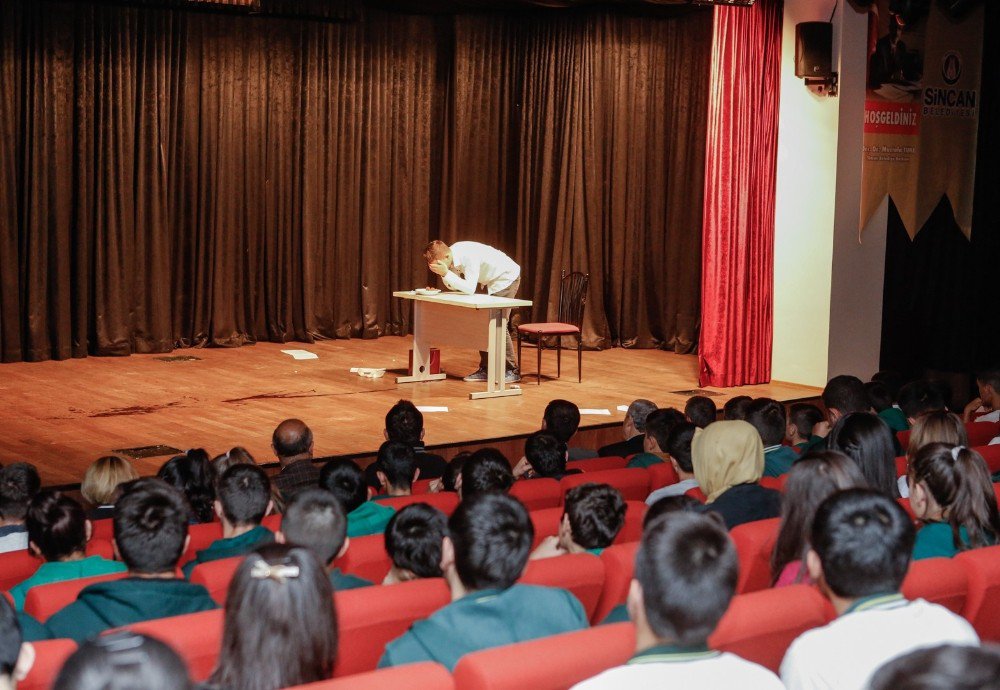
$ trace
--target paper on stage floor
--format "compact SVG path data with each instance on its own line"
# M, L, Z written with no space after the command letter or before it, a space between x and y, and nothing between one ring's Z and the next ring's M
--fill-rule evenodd
M423 413L449 412L449 408L446 406L417 406L417 410Z
M317 359L318 355L310 351L299 349L288 349L280 351L293 357L293 359L298 360Z
M610 416L611 414L610 409L602 409L584 408L579 410L581 415L591 415Z
M618 411L627 413L630 406L626 405L618 405L617 408Z

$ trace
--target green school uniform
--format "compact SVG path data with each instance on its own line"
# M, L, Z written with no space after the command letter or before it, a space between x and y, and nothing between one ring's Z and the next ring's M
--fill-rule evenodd
M611 610L607 615L600 623L600 625L624 622L629 622L630 619L626 604L620 604Z
M243 534L235 537L218 539L211 543L207 548L198 551L194 559L183 566L182 570L185 578L189 579L194 568L199 564L222 559L245 555L260 545L269 544L274 541L274 535L270 530L259 525Z
M602 554L605 549L603 548L595 548L591 549L586 549L586 553L588 553L599 557Z
M114 573L126 572L127 568L124 563L106 559L100 556L92 556L83 559L61 562L57 561L43 563L33 575L9 590L17 611L23 610L26 597L29 590L35 586Z
M22 638L23 642L33 642L51 639L51 635L44 625L31 616L22 612L17 612L17 620L21 630Z
M628 462L626 468L647 468L653 465L665 462L669 456L665 453L642 452L632 457Z
M359 577L341 572L339 568L336 568L329 573L329 578L335 592L372 586L373 582Z
M76 601L56 613L47 621L46 627L53 638L69 638L81 642L108 629L143 621L215 609L216 605L205 588L179 579L151 579L132 577L126 579L94 584L81 591Z
M827 438L814 435L810 437L809 441L802 446L800 455L804 455L812 451L823 451L828 449L828 445Z
M772 477L778 477L790 471L792 465L800 455L788 446L781 445L765 451L764 457L765 461L765 467L763 476Z
M415 623L408 632L387 645L385 652L378 664L380 668L424 661L436 661L452 671L461 657L471 652L586 628L588 624L584 610L578 599L566 590L528 585L515 585L505 590L485 590L474 592L444 607L426 619Z
M371 501L366 501L347 515L348 522L347 531L347 537L356 537L382 533L395 512L394 508Z
M917 533L913 549L913 560L940 557L951 558L959 552L954 543L951 525L946 522L928 522ZM965 545L969 543L968 533L962 526L959 531L960 538Z
M885 421L886 423L894 433L909 429L909 425L905 415L899 408L891 407L878 412L878 417Z

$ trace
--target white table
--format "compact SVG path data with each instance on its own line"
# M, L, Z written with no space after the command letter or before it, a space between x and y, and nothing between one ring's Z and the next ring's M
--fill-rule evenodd
M444 292L434 295L421 295L411 291L393 292L394 297L414 301L414 331L413 366L409 376L397 377L397 383L423 382L446 379L446 373L430 374L430 347L444 345L488 351L487 390L469 394L470 399L477 399L521 395L521 388L505 388L506 360L507 318L503 310L533 305L531 301L480 294L467 295L462 293Z

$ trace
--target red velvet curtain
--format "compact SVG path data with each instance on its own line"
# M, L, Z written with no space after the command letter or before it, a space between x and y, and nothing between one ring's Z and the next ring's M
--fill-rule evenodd
M724 387L765 382L771 379L774 207L780 72L782 5L781 0L758 0L752 8L719 7L715 9L706 151L702 255L702 330L700 342L700 384Z

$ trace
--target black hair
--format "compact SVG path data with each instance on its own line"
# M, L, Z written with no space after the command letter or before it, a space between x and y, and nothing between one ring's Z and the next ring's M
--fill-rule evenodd
M901 387L904 382L902 377L899 373L892 371L885 370L878 372L871 377L871 382L876 382L884 386L891 400L896 402Z
M972 646L962 645L941 645L933 647L923 648L892 659L877 670L872 677L868 687L872 690L1000 690L1000 648L995 645Z
M701 502L694 498L685 494L668 496L659 499L649 506L643 518L643 530L659 516L678 511L702 512L703 506ZM721 518L718 513L711 511L705 514Z
M457 483L462 474L463 468L468 459L472 457L472 453L468 451L463 451L458 453L449 461L446 469L442 477L443 490L449 492L453 492L457 491Z
M905 577L910 561L915 535L913 524L898 503L880 492L868 489L848 489L834 494L823 501L817 508L810 535L810 544L822 563L823 577L830 590L839 597L856 599L861 597L898 591Z
M507 493L515 481L508 461L499 450L492 448L486 448L475 451L465 462L461 470L462 484L461 488L463 500L475 495L490 492Z
M611 545L624 525L626 509L625 501L620 492L608 484L586 483L568 490L564 498L565 514L568 516L574 542L585 549L601 549Z
M16 613L8 600L0 595L0 676L12 677L16 667L23 641L22 633Z
M267 512L268 504L271 499L271 483L265 471L256 465L237 464L230 467L221 477L218 484L218 496L226 521L235 526L259 525Z
M685 422L674 427L667 442L667 451L671 457L684 472L693 473L692 443L695 432L699 428L693 423Z
M209 456L203 449L192 449L181 455L172 457L158 470L157 477L179 490L190 506L191 520L198 523L212 522L214 518L215 489L214 484L215 477Z
M543 414L544 428L555 435L562 443L567 444L572 437L578 430L581 418L578 406L572 402L556 398L548 403Z
M329 565L339 553L347 537L347 518L341 502L329 491L318 488L309 488L295 494L286 507L281 519L281 530L287 542L309 549L325 564Z
M843 415L854 412L868 412L870 405L863 383L859 378L849 375L840 375L831 379L823 390L822 397L823 403L828 409L835 408Z
M808 403L796 403L790 406L788 420L795 426L799 436L808 440L812 436L813 428L825 419L823 412L815 405Z
M989 367L977 371L975 375L976 381L983 384L990 386L1000 394L1000 367Z
M86 516L82 507L78 502L67 496L56 491L46 490L36 494L29 507L25 520L29 540L38 550L47 562L60 561L74 554L84 552L86 547Z
M441 577L442 540L448 533L448 518L443 512L425 503L416 503L404 507L393 515L387 525L384 534L386 552L396 567L412 572L416 577L423 578Z
M272 446L278 458L290 458L309 453L313 445L313 435L311 430L303 421L296 419L288 419L280 423L275 429L272 435Z
M335 459L326 463L319 474L319 486L331 492L340 502L347 515L367 501L367 487L362 470L354 461L343 459Z
M867 412L848 414L840 418L834 425L828 437L828 449L843 452L857 463L870 488L883 492L887 496L895 499L899 497L895 460L895 449L892 432L884 421L875 415Z
M864 384L865 390L871 407L878 413L891 408L894 402L893 398L885 384L876 381L872 381Z
M18 521L23 520L31 500L39 490L41 485L37 470L32 464L24 462L15 462L0 469L0 518L10 521Z
M717 420L718 411L715 402L709 397L700 395L689 398L685 406L684 411L685 416L697 427L702 428Z
M385 417L385 427L388 440L407 444L412 447L420 443L423 430L423 416L419 409L411 402L406 400L399 400L387 413Z
M758 432L765 447L781 444L785 437L787 422L786 412L783 404L775 400L767 398L758 398L748 405L746 413L746 421L752 425Z
M131 572L146 574L159 574L173 571L183 552L188 531L188 508L182 495L179 491L162 480L155 478L142 478L122 485L122 494L116 505L113 521L114 536L118 551Z
M194 687L184 662L172 648L155 638L124 630L93 638L84 643L67 659L53 685L54 690L170 690L188 690Z
M537 476L542 477L559 477L565 473L567 447L552 433L545 431L539 431L530 435L525 442L525 456Z
M513 585L521 575L527 562L534 536L534 529L526 509L519 501L505 494L490 492L464 499L449 519L448 530L454 547L456 571L463 585L469 590L506 589Z
M679 425L686 422L684 414L674 408L664 408L652 411L646 418L645 427L645 434L655 439L661 452L667 452L668 440L673 429Z
M740 395L734 397L725 403L723 410L724 421L740 421L745 420L747 408L752 401L752 397L745 395Z
M646 399L639 399L632 402L627 408L626 416L631 419L637 432L644 433L645 429L646 420L649 414L658 408L653 402Z
M635 577L642 589L645 614L650 627L658 638L683 646L704 645L727 609L736 589L738 570L736 550L725 529L718 521L706 515L687 511L676 511L658 517L645 528L636 558Z
M397 441L385 441L379 448L376 462L378 470L383 473L390 487L401 489L411 489L414 475L417 467L413 446Z
M914 419L925 413L932 411L945 410L947 406L944 398L937 387L931 385L928 381L921 380L907 383L899 390L898 403L905 416L910 419Z

